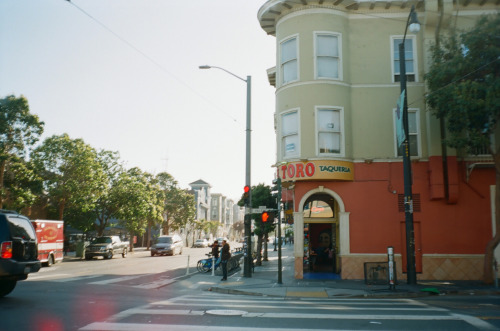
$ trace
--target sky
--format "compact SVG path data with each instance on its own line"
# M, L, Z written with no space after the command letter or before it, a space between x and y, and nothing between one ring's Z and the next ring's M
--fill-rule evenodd
M260 27L256 14L266 0L70 0L1 0L0 5L0 98L10 95L24 95L28 100L31 111L46 123L42 140L53 135L68 134L72 139L80 138L96 149L117 151L127 168L137 167L154 174L165 171L171 174L182 188L189 188L189 183L202 179L210 184L212 193L220 193L237 202L241 196L245 182L246 150L246 83L219 69L199 70L201 64L221 67L244 79L252 77L252 114L251 183L271 185L275 173L276 149L274 122L275 89L268 82L266 70L275 66L275 38L266 34Z

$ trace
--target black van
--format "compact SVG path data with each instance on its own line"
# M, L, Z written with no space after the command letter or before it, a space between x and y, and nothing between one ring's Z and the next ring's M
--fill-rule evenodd
M17 281L27 279L29 273L38 272L41 266L38 256L38 252L36 234L31 222L28 218L13 211L4 210L0 210L0 297L7 295L15 288Z

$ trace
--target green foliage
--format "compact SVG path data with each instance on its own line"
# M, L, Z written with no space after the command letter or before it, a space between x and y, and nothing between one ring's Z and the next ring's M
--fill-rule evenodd
M425 77L429 88L429 93L426 101L437 117L445 119L448 132L447 144L451 147L464 150L471 153L490 145L490 136L494 133L500 114L500 13L487 17L482 17L472 30L458 34L453 34L432 48L433 63ZM496 154L500 145L497 150L490 153Z
M14 156L13 156L5 166L4 179L4 207L8 209L20 211L33 205L37 199L37 195L40 195L42 191L42 183L41 178L37 176L33 168L33 164L29 162L25 162L24 159Z
M162 220L163 208L163 197L160 186L154 177L150 174L143 172L138 168L133 168L125 172L120 173L116 182L115 192L117 201L119 201L120 207L116 214L119 219L119 223L131 233L144 234L148 222L159 222Z
M196 214L196 210L194 196L188 192L179 188L178 188L176 180L169 174L164 172L157 175L156 177L163 192L164 198L163 202L164 206L165 218L163 224L163 229L164 233L169 233L170 230L179 230L195 220Z
M113 218L117 218L117 214L121 207L128 203L119 193L118 180L124 171L122 164L119 159L118 153L109 151L102 150L97 154L97 158L103 170L106 181L100 196L99 196L95 202L95 206L92 213L93 217L93 223L96 221L95 227L99 236L103 234L104 229L109 226L109 221Z
M19 209L30 206L33 202L34 198L34 194L31 183L34 178L33 172L24 162L23 158L30 149L38 140L43 131L44 123L39 120L38 116L30 113L28 102L24 96L16 98L13 94L0 100L0 208L3 208L4 200L7 199L9 206L15 209ZM5 186L5 175L6 171L12 180ZM16 184L22 182L31 182L26 186Z
M101 164L98 159L96 151L90 146L84 143L83 139L72 139L66 134L59 136L55 135L46 139L42 144L33 151L32 155L32 159L38 173L43 179L44 189L57 206L59 214L58 218L63 220L64 210L67 206L71 206L84 212L91 210L95 207L95 202L100 196L107 184L107 179Z

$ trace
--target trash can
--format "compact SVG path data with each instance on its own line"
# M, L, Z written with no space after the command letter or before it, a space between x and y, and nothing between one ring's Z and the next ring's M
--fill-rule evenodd
M85 256L85 240L84 242L83 240L76 243L76 257L84 258Z

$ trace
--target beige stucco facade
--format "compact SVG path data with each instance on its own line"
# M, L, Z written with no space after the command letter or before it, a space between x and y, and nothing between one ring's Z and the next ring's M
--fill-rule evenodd
M446 223L470 225L470 217L463 213L475 197L464 198L462 186L471 184L462 180L462 173L467 165L453 149L447 148L451 176L449 184L454 199L444 198L441 165L442 153L440 124L425 104L426 87L423 76L430 65L430 46L451 29L465 29L472 26L480 15L496 13L500 8L498 1L462 0L400 1L305 0L269 0L259 9L258 18L263 30L276 37L276 67L268 69L269 82L276 88L275 126L277 145L276 170L289 189L286 199L293 208L295 241L295 277L304 277L307 254L313 241L308 236L314 224L330 224L337 256L333 268L344 278L363 278L363 263L385 260L385 247L395 245L398 278L404 277L405 252L400 230L405 214L397 211L398 197L402 191L402 158L398 154L396 132L396 103L401 92L398 74L398 39L402 41L411 6L415 6L421 26L419 33L407 33L406 59L411 62L407 85L408 108L414 118L411 125L414 141L412 147L414 190L421 196L422 214L414 213L418 234L417 253L419 279L477 279L481 278L484 241L491 237L491 211L477 217L481 226L465 231L476 232L481 241L476 247L463 248L450 233L440 237L435 236L432 231L445 231ZM339 161L352 163L353 174L350 180L301 175L286 170L289 164L295 172L308 166L319 171L325 163L331 162L330 172L339 168ZM333 142L336 148L322 149L319 142L321 124L318 119L320 109L340 113L340 120L327 127L341 138ZM336 63L335 73L319 78L321 54L320 36L326 36L337 42L334 55L328 54L328 63ZM328 201L334 213L329 219L313 220L303 216L313 199ZM483 196L478 203L486 209L493 208L488 201L490 185L494 183L493 169L487 168L475 186L480 187ZM298 117L297 125L288 123L296 119L288 114ZM437 224L444 229L433 228Z

